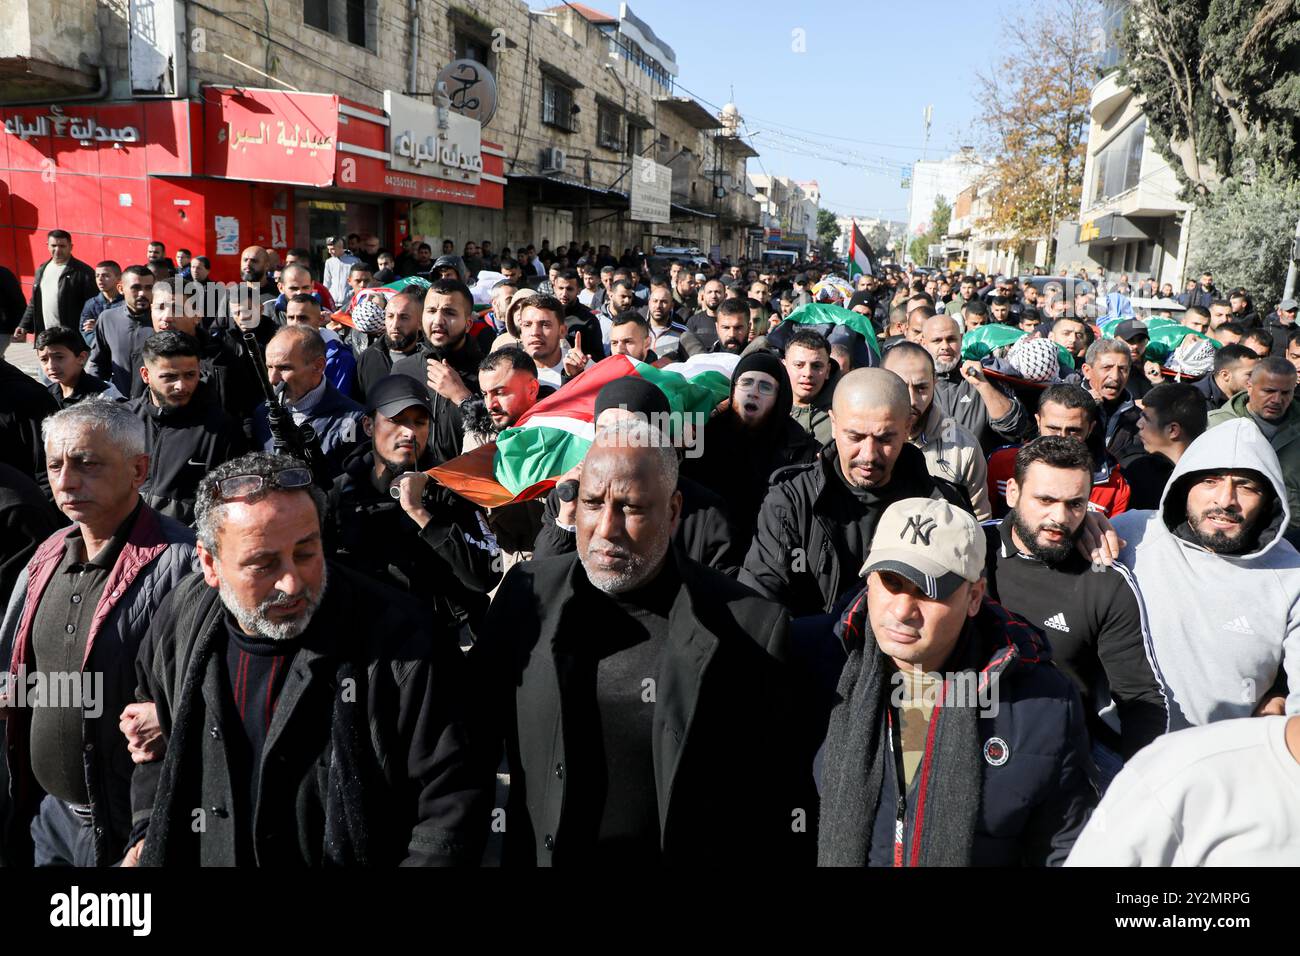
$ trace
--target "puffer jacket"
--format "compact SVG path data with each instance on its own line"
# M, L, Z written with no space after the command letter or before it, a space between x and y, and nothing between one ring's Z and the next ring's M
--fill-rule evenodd
M1051 664L1051 650L1043 636L1025 621L986 598L940 671L954 684L964 674L977 679L986 697L957 704L978 707L977 738L983 753L969 755L979 769L979 780L945 779L946 766L940 751L929 752L907 789L901 865L915 865L919 843L927 822L927 792L941 788L964 790L978 800L969 866L1058 866L1063 864L1098 801L1080 697L1069 679ZM821 826L836 818L833 787L860 772L845 764L842 752L856 680L865 680L866 667L853 667L868 654L881 654L869 623L864 590L835 626L847 658L820 763ZM844 841L862 845L866 856L855 865L893 866L898 782L892 766L886 765L874 804L865 816L867 831L845 836ZM930 724L930 743L952 707L936 705ZM885 727L890 688L887 680L878 720Z
M83 759L95 833L96 863L104 867L121 859L132 824L130 792L133 764L117 722L124 706L135 701L135 660L153 614L170 591L197 567L193 531L143 505L104 588L88 633L84 671L103 673L102 715L83 722ZM44 795L32 774L29 746L30 710L20 709L5 724L6 752L11 801L5 838L0 843L0 859L7 865L31 865L33 848L28 827ZM30 658L34 616L44 592L63 557L66 537L73 528L65 528L45 540L17 581L0 632L0 660L16 674Z

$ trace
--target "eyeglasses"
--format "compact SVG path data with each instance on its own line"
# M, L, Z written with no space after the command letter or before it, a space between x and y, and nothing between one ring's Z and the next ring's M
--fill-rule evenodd
M740 388L753 389L762 395L769 395L774 394L777 390L776 384L765 380L757 380L747 377L743 377L737 381L736 385Z
M240 475L219 480L216 485L218 494L221 500L228 501L251 496L263 490L281 489L290 490L306 487L312 484L313 477L309 468L285 468L269 476L257 475Z

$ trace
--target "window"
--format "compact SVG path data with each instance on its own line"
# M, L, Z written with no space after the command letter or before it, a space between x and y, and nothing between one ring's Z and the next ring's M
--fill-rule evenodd
M605 149L618 150L622 148L621 126L620 117L615 110L603 104L598 104L597 139L599 145Z
M491 50L490 41L477 34L457 29L455 33L454 46L456 59L469 59L484 65L491 70L493 65L490 60Z
M303 0L303 22L307 25L326 32L339 39L374 52L376 36L377 0Z
M577 126L574 114L573 91L551 76L544 74L542 80L542 122L571 132L576 131Z
M1094 177L1092 195L1092 204L1106 200L1136 187L1140 179L1146 124L1145 118L1140 118L1111 140L1093 159Z
M1110 71L1118 65L1122 57L1120 38L1124 17L1127 10L1128 0L1103 0L1102 7L1101 41L1102 45L1099 68L1103 73Z
M643 148L643 137L645 132L645 128L629 123L627 129L626 148L626 152L629 157L640 156Z
M365 0L345 0L346 18L346 38L348 42L360 46L367 46L367 21Z
M304 22L308 25L328 32L330 28L328 0L304 0Z

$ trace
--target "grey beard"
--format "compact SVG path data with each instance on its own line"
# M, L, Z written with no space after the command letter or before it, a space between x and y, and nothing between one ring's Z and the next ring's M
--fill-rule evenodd
M603 593L615 595L634 590L646 583L667 550L669 537L664 528L663 539L663 551L656 547L659 557L652 559L630 556L627 569L620 573L616 572L597 571L587 566L586 555L582 555L583 568L591 584ZM588 546L603 543L593 539Z
M957 368L961 361L959 356L951 361L942 361L936 358L935 361L935 369L937 374L946 374Z
M223 604L244 630L274 641L287 641L298 637L306 630L319 607L328 586L328 564L323 567L320 591L316 594L306 591L307 606L297 618L279 623L273 622L265 615L274 606L293 603L299 596L292 596L286 601L282 592L277 591L275 598L265 601L256 609L250 609L239 604L223 575L218 570L219 592Z

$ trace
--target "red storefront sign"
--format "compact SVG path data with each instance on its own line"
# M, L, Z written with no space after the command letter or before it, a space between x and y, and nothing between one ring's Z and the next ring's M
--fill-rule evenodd
M331 95L210 87L204 89L204 173L211 176L249 181L321 186L330 186L334 181L339 131L338 96Z
M472 184L390 169L388 132L385 113L359 104L345 103L347 110L340 116L339 135L340 139L334 183L337 187L381 194L392 197L460 204L500 210L504 203L504 153L499 147L485 141L482 145L483 172L479 183Z
M102 105L62 104L0 108L0 169L43 172L51 176L61 173L110 176L189 175L191 154L188 104L184 101L138 101L129 103Z

